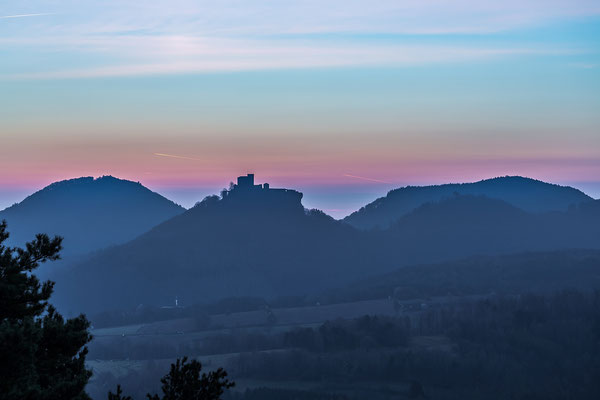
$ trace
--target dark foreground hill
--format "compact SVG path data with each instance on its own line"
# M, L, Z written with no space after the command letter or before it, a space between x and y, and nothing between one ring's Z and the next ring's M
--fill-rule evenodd
M572 205L592 200L589 196L578 190L570 187L561 186L527 178L512 176L483 180L475 183L449 184L418 187L410 186L392 190L384 197L380 198L365 206L345 218L344 221L353 226L362 229L369 229L377 227L383 228L387 227L422 204L439 201L457 195L483 195L488 197L502 200L525 211L536 213L552 211L565 211Z
M583 204L568 211L535 214L526 212L503 201L480 196L456 196L444 201L423 205L401 219L389 229L368 232L355 229L318 211L306 211L301 204L301 194L294 191L258 188L246 191L234 189L221 198L215 196L206 199L190 210L160 225L129 243L100 252L59 279L56 293L57 299L67 310L93 312L110 309L132 309L140 304L159 305L171 304L177 295L184 304L205 303L222 298L237 296L273 297L316 293L376 274L387 272L404 265L436 262L476 255L493 255L527 251L549 251L573 248L600 248L600 203L596 201Z
M35 234L43 232L52 235L64 236L64 247L63 256L78 255L109 246L126 242L147 231L154 226L184 211L184 209L169 200L137 183L108 176L98 178L86 177L56 182L33 194L22 201L0 212L0 220L7 219L11 244L20 246L33 238Z

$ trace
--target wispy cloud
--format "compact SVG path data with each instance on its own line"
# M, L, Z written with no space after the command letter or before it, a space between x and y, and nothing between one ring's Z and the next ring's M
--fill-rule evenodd
M495 57L531 54L549 54L552 50L519 44L501 46L477 40L470 43L445 41L443 45L411 44L410 37L414 36L470 34L479 35L542 24L553 20L600 15L600 3L596 0L509 0L499 2L464 0L374 0L367 3L362 0L291 0L270 1L224 0L217 2L206 0L139 1L131 0L93 0L84 2L67 0L53 4L55 13L15 13L0 17L4 19L60 14L60 18L32 19L26 23L0 25L0 51L11 51L10 59L16 61L12 70L10 61L0 67L0 78L64 78L168 74L282 68L308 68L381 65L396 66L468 61ZM38 64L21 61L38 54L43 54L45 62ZM41 8L45 3L34 1L28 6ZM386 35L397 35L394 40L385 39ZM28 65L29 71L23 72L22 65Z
M596 63L572 63L568 65L576 68L587 69L593 69L600 68L600 64Z
M569 50L504 47L417 45L354 43L345 43L308 40L300 42L284 42L273 40L214 38L187 36L165 36L159 37L130 35L120 37L117 43L111 44L115 39L103 37L66 39L55 42L50 39L42 39L46 50L63 45L75 51L85 53L97 53L105 56L108 61L99 65L64 68L6 75L9 79L58 79L201 73L279 69L352 67L371 66L392 66L396 67L471 61L518 55L551 54L563 54ZM28 42L20 41L19 46L26 46Z
M31 13L29 14L24 14L6 15L0 16L0 19L7 19L18 18L33 17L42 16L55 15L55 13Z
M72 14L72 19L62 22L60 28L71 33L81 32L92 33L117 33L132 30L149 30L166 33L195 33L207 35L265 35L319 33L405 33L410 34L477 33L494 32L540 24L558 19L593 16L600 14L600 3L596 0L505 0L501 2L474 0L372 0L367 3L363 0L283 0L273 1L221 0L217 2L210 0L172 0L168 2L153 0L142 2L135 0L92 0L84 2L71 0L54 3L57 11ZM29 7L44 7L44 2L34 0Z

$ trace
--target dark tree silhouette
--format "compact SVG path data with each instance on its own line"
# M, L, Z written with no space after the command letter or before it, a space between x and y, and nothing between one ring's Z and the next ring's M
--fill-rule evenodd
M220 368L214 371L200 375L202 368L201 363L196 360L188 361L187 356L182 359L177 359L176 363L171 364L170 372L161 379L163 396L153 395L147 394L148 400L219 400L225 389L232 388L235 384L227 379L227 372Z
M8 236L6 221L1 221L0 227L0 399L90 399L84 389L92 373L85 369L86 344L92 339L88 332L89 323L83 315L73 319L66 320L47 302L53 291L54 282L49 281L41 283L33 273L40 263L59 259L62 238L58 237L51 239L46 234L38 234L34 241L27 243L24 249L3 245Z
M424 398L426 397L424 392L423 387L420 382L416 381L412 381L410 384L408 392L408 397L412 399L419 398Z
M108 396L108 400L132 400L132 397L130 396L122 396L123 393L120 385L117 385L117 390L115 394L109 391Z

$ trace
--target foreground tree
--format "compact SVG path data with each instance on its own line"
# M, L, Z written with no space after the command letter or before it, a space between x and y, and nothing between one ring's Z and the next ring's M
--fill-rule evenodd
M131 396L124 396L120 384L119 386L118 384L116 393L113 393L109 391L108 396L108 400L133 400Z
M53 290L54 283L50 281L41 283L32 272L42 263L59 259L62 238L58 237L51 239L46 234L38 234L32 242L27 243L24 249L3 245L9 236L6 223L4 220L0 224L0 399L78 399L90 399L84 390L92 372L85 369L86 344L92 339L88 331L89 323L83 314L76 318L65 320L48 302Z
M201 363L196 360L192 360L188 364L186 356L181 360L177 359L176 363L171 365L170 371L166 376L161 379L163 395L162 398L155 394L154 396L148 395L148 400L219 400L225 389L232 388L235 384L227 379L227 372L220 368L214 371L200 375L202 368Z
M170 372L161 379L163 396L147 394L148 400L220 400L225 390L234 387L235 383L228 380L226 371L221 368L211 372L201 374L202 368L201 363L196 360L192 360L188 363L188 357L181 359L177 359L176 363L171 364ZM108 392L108 400L131 400L130 396L123 396L121 387L119 385L115 394Z

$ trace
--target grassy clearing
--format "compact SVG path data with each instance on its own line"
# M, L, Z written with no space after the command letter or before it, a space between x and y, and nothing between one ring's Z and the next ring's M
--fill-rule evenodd
M211 316L209 326L202 330L195 329L193 318L176 319L145 324L130 325L92 330L92 334L98 337L105 336L140 335L164 335L187 334L201 332L210 335L230 332L239 329L253 329L273 331L283 330L299 326L313 326L329 320L334 320L340 318L354 318L366 315L395 315L394 307L392 301L385 299L380 299L319 306L283 308L264 310L215 315ZM273 320L268 319L269 313L275 316Z

